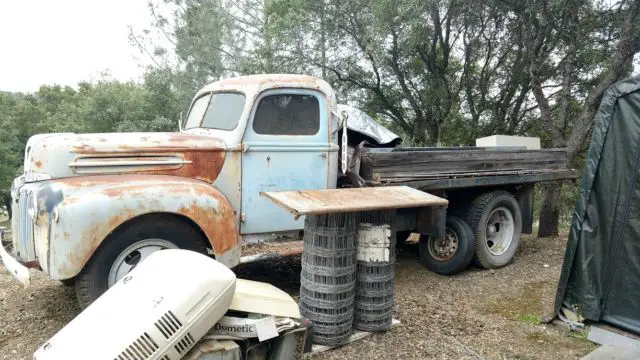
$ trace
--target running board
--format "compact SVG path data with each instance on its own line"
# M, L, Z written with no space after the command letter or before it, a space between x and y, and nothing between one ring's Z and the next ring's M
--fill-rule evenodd
M277 243L261 244L254 244L243 246L243 253L250 252L255 247L259 247L259 252L241 257L240 260L240 264L250 263L252 262L276 259L296 255L302 254L303 250L303 241L296 241L292 242Z

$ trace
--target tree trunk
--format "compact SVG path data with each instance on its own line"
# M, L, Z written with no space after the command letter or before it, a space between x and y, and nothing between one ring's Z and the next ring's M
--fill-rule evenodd
M540 210L538 236L540 238L549 237L558 235L560 210L561 184L559 183L552 183L544 186L544 195Z

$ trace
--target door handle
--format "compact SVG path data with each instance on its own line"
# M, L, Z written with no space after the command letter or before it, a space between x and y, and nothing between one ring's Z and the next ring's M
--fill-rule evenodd
M324 159L326 159L327 158L327 154L325 153L321 153L319 156Z

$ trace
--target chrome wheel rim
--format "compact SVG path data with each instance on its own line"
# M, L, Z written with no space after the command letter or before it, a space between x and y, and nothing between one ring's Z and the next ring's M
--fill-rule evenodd
M504 207L498 207L492 211L487 219L487 222L485 228L485 236L487 249L492 255L497 256L501 255L507 251L513 240L515 229L515 223L511 211Z
M155 239L147 239L136 242L125 249L116 259L110 269L108 280L108 287L112 286L119 280L131 271L144 260L154 252L167 249L177 249L178 247L174 244L166 240L153 238Z
M441 261L445 261L450 259L454 256L458 249L459 241L457 234L452 230L450 228L446 228L444 237L438 239L430 238L428 249L430 255L434 258Z

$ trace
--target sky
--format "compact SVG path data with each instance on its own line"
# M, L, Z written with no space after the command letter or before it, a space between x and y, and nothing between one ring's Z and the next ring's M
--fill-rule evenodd
M149 26L151 19L147 6L147 0L0 0L0 91L34 92L43 84L55 84L75 86L79 81L92 81L101 78L101 73L108 71L113 78L124 81L129 80L139 80L143 72L141 65L148 64L149 60L130 44L128 37L130 25L139 30Z

